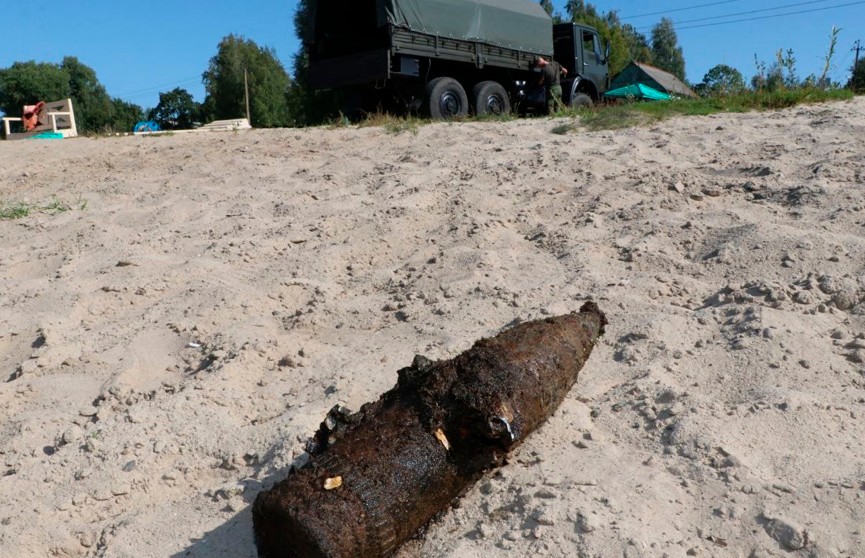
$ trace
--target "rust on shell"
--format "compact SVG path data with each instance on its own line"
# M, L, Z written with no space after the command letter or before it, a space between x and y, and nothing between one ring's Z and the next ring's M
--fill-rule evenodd
M412 365L399 371L396 386L353 414L339 406L331 410L307 446L311 460L270 489L259 494L253 506L253 522L259 558L376 558L388 556L488 471L502 465L508 453L553 414L568 393L607 323L604 314L590 301L577 313L519 324L491 338L479 340L472 348L450 360L434 362L417 356ZM341 490L321 490L326 480L342 478Z

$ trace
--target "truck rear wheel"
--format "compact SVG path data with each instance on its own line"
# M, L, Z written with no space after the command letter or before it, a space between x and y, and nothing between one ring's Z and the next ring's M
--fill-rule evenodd
M472 97L474 104L474 111L476 115L502 115L510 113L511 108L509 96L503 86L494 81L484 81L477 84L473 89Z
M587 109L593 107L593 102L590 96L584 93L576 93L571 100L570 105L572 108L583 109Z
M448 77L439 77L434 79L427 84L427 95L426 102L430 117L436 120L449 120L466 116L468 112L468 99L464 88L455 79Z

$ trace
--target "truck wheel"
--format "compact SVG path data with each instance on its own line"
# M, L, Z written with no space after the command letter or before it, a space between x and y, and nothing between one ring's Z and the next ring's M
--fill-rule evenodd
M586 108L587 109L593 107L593 102L591 98L587 94L583 93L576 93L571 100L570 107L580 109Z
M427 105L430 117L436 120L449 120L466 116L468 112L468 99L464 88L454 78L444 77L438 77L429 82L427 86Z
M486 115L500 115L509 114L511 109L509 96L503 86L494 81L484 81L477 84L473 89L472 97L474 104L474 113L479 116Z

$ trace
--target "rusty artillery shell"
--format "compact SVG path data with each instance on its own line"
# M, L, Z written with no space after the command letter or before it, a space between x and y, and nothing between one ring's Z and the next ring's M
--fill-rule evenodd
M259 558L366 558L387 556L475 482L486 471L501 465L508 452L553 414L568 393L606 324L604 314L590 301L577 313L520 324L490 339L480 340L470 349L451 360L435 362L416 356L412 366L399 370L397 385L374 402L365 404L355 415L335 406L308 445L309 462L257 498L252 509Z

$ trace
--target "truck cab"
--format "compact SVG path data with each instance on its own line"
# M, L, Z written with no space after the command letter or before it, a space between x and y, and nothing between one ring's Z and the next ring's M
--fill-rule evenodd
M562 23L553 26L554 59L568 70L568 78L562 81L564 102L569 105L577 101L579 95L587 95L593 102L599 100L608 87L609 79L608 63L609 45L602 51L601 41L597 31L593 28L577 23Z

